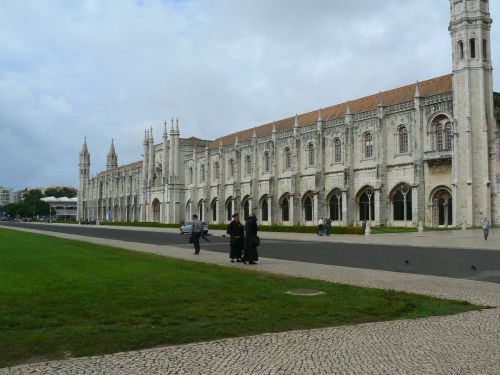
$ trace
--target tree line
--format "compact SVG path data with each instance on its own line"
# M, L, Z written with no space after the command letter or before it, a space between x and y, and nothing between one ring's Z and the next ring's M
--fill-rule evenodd
M14 218L16 217L31 218L38 216L48 216L50 208L48 203L40 200L41 198L48 197L56 197L58 198L63 197L74 198L77 194L76 189L65 187L60 188L52 188L46 189L44 193L38 189L27 190L24 194L21 203L16 203L8 204L4 206L0 207L0 211L5 212L9 217Z

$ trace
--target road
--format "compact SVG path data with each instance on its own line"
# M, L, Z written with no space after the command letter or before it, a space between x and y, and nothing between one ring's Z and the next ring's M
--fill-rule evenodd
M302 262L398 272L486 281L500 284L500 251L469 249L458 249L415 247L394 245L377 245L310 241L292 241L284 239L280 240L264 240L259 248L259 255L263 257L289 260ZM159 245L171 245L184 247L191 252L192 246L187 243L187 236L175 233L141 230L111 229L101 226L64 226L9 222L1 222L1 226L16 226L53 232L59 232L77 235ZM202 242L202 251L228 252L228 238L213 235L208 237L210 242Z

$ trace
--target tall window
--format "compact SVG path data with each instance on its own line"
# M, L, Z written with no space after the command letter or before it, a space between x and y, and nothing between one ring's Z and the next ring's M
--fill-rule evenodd
M395 193L393 201L393 214L394 220L399 220L403 221L408 220L412 220L412 197L411 190L408 190L405 196L401 189ZM406 206L406 219L405 216L405 204Z
M470 40L470 57L472 58L476 58L476 43L474 38L473 38L471 39Z
M214 165L214 178L217 179L219 178L219 173L220 171L219 166L219 162L215 162Z
M285 164L285 169L291 169L291 152L289 148L287 147L284 152Z
M251 159L250 155L247 155L245 158L245 167L246 171L245 171L247 176L250 176L251 174Z
M452 148L452 128L451 123L447 122L445 126L444 137L445 142L444 145L446 150L451 150Z
M463 60L464 58L464 46L462 41L459 41L458 44L458 52L457 50L460 60Z
M232 198L229 198L227 202L226 210L227 212L227 221L231 221L232 219Z
M439 151L443 151L444 147L444 141L443 143L444 133L444 127L442 124L438 124L436 127L436 149Z
M212 213L212 219L214 223L217 221L217 201L215 200L213 200L211 205Z
M289 202L287 198L284 198L282 204L282 221L289 221Z
M200 172L201 182L205 182L205 165L201 165L200 170Z
M268 204L267 200L264 200L262 203L262 221L268 221Z
M336 138L334 141L334 158L335 162L340 162L341 160L341 142L339 138Z
M369 196L365 191L361 196L359 202L359 215L360 221L365 221L374 220L375 216L374 203L374 197L373 195Z
M305 221L312 221L313 219L313 206L312 201L310 197L307 197L304 203Z
M245 221L249 216L250 214L249 205L249 201L250 200L246 199L243 205L243 217Z
M193 182L193 169L191 166L189 169L189 183L192 184Z
M483 39L482 49L483 57L484 60L487 60L487 40L485 39Z
M330 218L335 221L343 220L342 219L342 197L334 194L331 198L329 203L330 213Z
M230 178L234 178L234 174L235 170L234 165L234 160L231 158L229 161L229 176Z
M441 123L436 126L436 132L435 130L436 138L436 147L437 151L443 151L452 149L452 126L450 122L448 122L445 124Z
M407 127L401 126L399 129L399 153L407 153L408 151L408 132L406 128Z
M373 139L372 134L368 132L369 133L365 133L364 138L365 157L367 158L371 158L373 155Z
M265 152L264 157L264 172L269 172L270 170L270 156L269 152Z
M314 151L314 146L311 142L307 147L308 154L308 158L309 166L313 166L315 162Z

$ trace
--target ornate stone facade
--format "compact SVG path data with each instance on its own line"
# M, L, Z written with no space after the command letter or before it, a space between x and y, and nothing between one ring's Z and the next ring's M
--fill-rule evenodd
M152 130L145 133L143 161L119 167L113 143L108 157L107 170L89 178L90 158L85 141L80 157L79 218L86 219L179 223L188 220L195 212L209 223L228 223L233 212L238 211L245 215L254 210L261 224L315 225L320 217L331 217L334 225L360 225L364 220L376 225L401 226L417 226L419 222L432 226L478 225L483 215L491 217L494 224L500 223L500 201L497 195L500 191L500 95L493 93L490 35L489 3L485 0L450 0L451 18L449 29L453 45L453 74L440 77L245 130L210 141L193 138L180 138L179 125L172 122L169 137L165 123L162 143L154 144Z

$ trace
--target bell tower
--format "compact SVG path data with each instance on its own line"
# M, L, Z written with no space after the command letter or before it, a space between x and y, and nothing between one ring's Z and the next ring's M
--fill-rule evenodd
M479 225L483 215L491 217L492 211L492 190L494 166L494 156L496 132L493 104L492 66L490 48L490 33L492 21L490 17L488 0L450 0L451 18L449 28L452 43L453 73L454 141L454 158L453 187L456 224L466 221L467 225Z
M77 207L77 220L81 220L85 219L85 201L88 197L87 196L87 192L89 179L90 167L90 153L89 153L85 136L83 145L79 157L79 185Z

